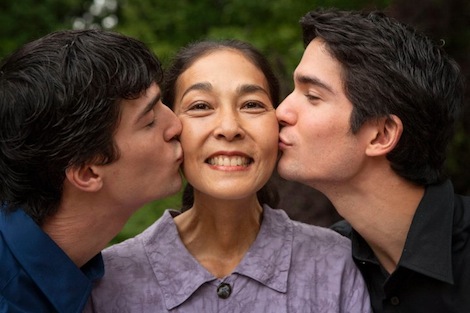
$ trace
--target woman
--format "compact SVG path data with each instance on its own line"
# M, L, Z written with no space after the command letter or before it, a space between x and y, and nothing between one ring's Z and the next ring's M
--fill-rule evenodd
M263 192L258 194L270 177L276 163L278 147L278 126L274 105L278 103L278 83L264 57L248 44L238 41L206 42L192 44L180 51L168 72L164 90L165 102L171 106L184 125L180 139L184 152L183 172L193 189L193 196L184 212L167 211L155 224L138 236L105 251L106 275L94 291L92 300L96 311L183 312L370 312L369 300L362 278L353 264L348 240L330 230L291 221L283 211L273 209L264 203Z

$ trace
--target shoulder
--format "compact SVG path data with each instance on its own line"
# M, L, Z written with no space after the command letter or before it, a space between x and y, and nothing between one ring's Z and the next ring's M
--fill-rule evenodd
M21 284L30 283L30 279L25 270L28 265L29 264L24 262L25 258L30 254L27 248L25 248L25 244L17 245L18 242L27 239L34 243L36 241L29 236L36 236L34 229L30 229L30 222L20 223L23 221L28 221L26 215L19 211L13 213L9 213L11 217L7 220L4 212L0 212L0 258L1 262L0 271L0 295L6 297L4 296L14 288L14 293L18 291L16 288L21 288ZM21 235L23 231L26 235Z
M15 257L11 252L4 240L0 230L0 258L1 262L0 271L0 312L48 312L52 310L49 300L39 288L34 281L28 274L23 266ZM24 299L28 299L28 301L24 301Z
M120 243L115 244L103 250L102 254L105 266L105 280L123 279L123 276L146 275L151 272L153 264L150 260L152 254L161 250L161 247L173 246L175 238L174 233L176 232L173 220L169 211L165 211L163 215L149 227L139 234Z
M151 271L151 265L148 259L148 250L150 249L162 239L165 235L162 229L167 222L164 214L161 218L156 221L141 233L133 237L121 242L110 246L102 251L105 268L105 277L104 281L109 282L112 280L125 280L125 276L130 275L134 275L136 270L144 272L148 272Z
M351 242L349 239L328 228L303 223L296 221L292 221L293 227L292 250L292 270L298 272L304 273L304 275L318 277L324 275L329 275L328 282L335 281L333 285L340 280L345 279L345 276L352 278L356 276L358 271L352 257Z
M161 311L163 300L160 286L155 272L157 268L161 271L172 266L171 259L162 252L165 241L171 242L167 245L173 244L175 239L173 233L168 230L174 228L171 215L166 211L163 216L140 234L134 237L103 250L103 258L105 262L105 275L94 287L88 310L104 311L127 312L142 311L144 307L151 307L156 311ZM161 258L165 263L155 258L154 253L163 253Z
M468 264L465 260L470 259L470 196L466 196L455 194L454 197L454 209L452 231L452 246L453 262L460 264ZM460 267L458 264L455 268ZM456 261L458 260L462 260L462 262Z
M103 257L106 263L117 258L127 258L131 257L133 258L137 257L142 253L143 253L147 244L159 239L161 240L164 239L166 233L165 228L170 224L171 216L165 211L161 218L157 220L151 225L139 234L133 237L111 246L103 250Z
M269 222L271 228L282 231L282 237L292 237L292 245L294 249L302 249L305 251L315 250L316 254L326 251L337 251L340 253L350 253L351 249L351 244L349 239L328 228L308 224L290 219L286 213L286 212L280 209L272 209L268 207L265 207L265 217Z
M293 262L299 266L303 266L309 263L328 260L328 262L332 262L340 267L353 263L351 253L351 241L345 237L328 228L308 224L293 220L288 217L285 211L277 209L271 209L268 207L265 214L266 221L270 224L271 232L275 233L274 236L282 236L285 240L292 241L289 245L292 249L292 256Z
M302 297L303 293L308 293L308 301L312 301L312 305L317 305L323 303L332 311L339 311L341 306L346 312L370 312L369 296L363 279L352 258L351 241L347 238L328 228L303 223L290 220L293 230L291 264L289 270L289 289L290 297Z
M470 208L470 196L455 194L454 195L454 199L455 205L462 209L466 214L470 214L469 212Z
M307 224L296 221L292 221L293 227L293 236L294 234L293 242L294 246L310 247L318 252L328 251L331 253L336 251L343 254L346 253L350 256L351 246L350 240L329 228Z
M16 261L4 239L0 229L0 258L2 265L0 268L0 290L3 292L7 287L9 283L11 283L14 278L17 277L19 272L21 268L20 264ZM0 302L2 298L0 294Z

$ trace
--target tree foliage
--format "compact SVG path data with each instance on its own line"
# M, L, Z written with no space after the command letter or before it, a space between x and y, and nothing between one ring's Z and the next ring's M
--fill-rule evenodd
M388 4L389 0L375 1L366 0L346 1L331 0L317 1L265 0L200 0L196 1L182 0L167 1L149 0L142 0L138 2L128 0L121 2L119 15L120 21L116 29L124 33L140 38L150 45L165 65L178 48L191 42L202 39L209 39L236 38L250 42L266 54L274 66L281 79L284 95L290 89L291 79L291 74L301 56L303 48L298 20L308 11L319 6L327 7L334 6L347 9L372 8L382 9Z
M459 62L469 82L470 79L470 2L466 0L360 0L312 0L308 1L292 0L162 0L115 0L119 4L115 13L118 20L115 30L140 39L152 48L165 66L180 47L194 41L209 38L215 39L236 38L250 42L267 55L280 78L283 97L292 89L292 73L299 61L303 51L300 28L298 22L300 17L310 10L319 7L336 7L344 9L384 9L398 19L416 26L435 40L445 42L445 50ZM87 27L96 26L105 16L89 14L89 5L106 2L111 0L22 0L18 1L1 1L0 6L0 57L4 57L22 44L52 31L72 27L75 17L87 17ZM277 177L281 191L281 206L295 219L326 226L338 219L329 201L316 191L302 185L283 181ZM470 158L470 109L468 105L463 120L459 125L457 133L451 147L447 166L452 176L457 192L470 194L470 172L465 169ZM146 219L147 223L138 228L126 229L122 239L134 234L156 219L151 203L136 218L140 222ZM173 200L164 203L178 204ZM155 214L160 215L161 207Z
M0 58L2 58L23 44L53 31L60 29L71 28L71 22L74 17L81 14L87 8L83 6L83 1L77 0L44 0L40 1L32 0L26 0L14 1L0 1Z

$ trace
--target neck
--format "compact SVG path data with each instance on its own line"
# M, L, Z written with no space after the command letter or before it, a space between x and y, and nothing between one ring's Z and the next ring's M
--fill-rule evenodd
M227 201L214 199L205 195L198 194L196 190L194 206L174 219L182 241L188 250L196 259L203 266L216 277L222 278L230 274L237 266L255 240L260 228L262 209L255 195L248 199Z
M379 179L362 179L346 186L336 186L323 190L335 207L340 215L348 221L352 226L368 243L381 265L390 273L394 271L401 257L411 223L417 208L424 194L424 187L415 185L392 173L388 173Z
M89 203L85 205L78 203L74 205L68 203L61 206L56 214L46 220L42 227L43 231L46 232L79 268L85 264L107 246L112 239L118 234L125 224L128 218L119 217L114 210L105 208L97 203L93 204Z

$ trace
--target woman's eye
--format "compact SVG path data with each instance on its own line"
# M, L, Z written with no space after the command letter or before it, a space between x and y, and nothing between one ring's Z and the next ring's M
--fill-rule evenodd
M262 103L254 101L248 101L250 102L246 102L243 106L243 108L248 109L264 109L265 107Z
M189 107L189 110L205 110L209 109L209 106L205 103L197 103Z

